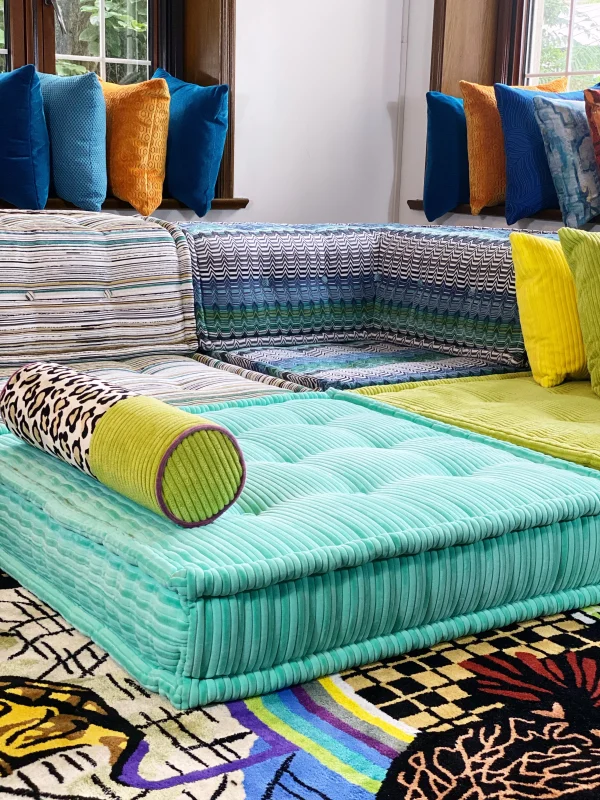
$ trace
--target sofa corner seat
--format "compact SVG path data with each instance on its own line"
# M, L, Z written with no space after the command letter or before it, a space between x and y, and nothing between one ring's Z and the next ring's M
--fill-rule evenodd
M378 384L501 373L525 368L526 360L514 288L514 278L508 231L389 225L320 225L308 226L203 224L184 226L194 254L194 284L198 333L201 351L223 362L283 379L314 390L351 389Z

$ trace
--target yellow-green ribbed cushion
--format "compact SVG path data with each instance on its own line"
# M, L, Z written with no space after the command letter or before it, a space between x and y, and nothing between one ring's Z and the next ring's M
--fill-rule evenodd
M444 380L360 389L356 393L369 396L386 404L483 434L589 467L600 469L600 400L593 390L589 381L568 382L554 388L541 388L529 374L515 374Z
M593 388L596 393L600 395L600 235L593 233L567 228L559 230L560 241L568 263L574 275L578 308L585 350Z
M90 447L90 465L92 473L99 481L129 498L181 525L192 526L211 521L232 503L241 488L244 470L241 455L232 437L224 430L205 419L169 406L156 399L142 396L133 396L119 402L107 411L97 424Z

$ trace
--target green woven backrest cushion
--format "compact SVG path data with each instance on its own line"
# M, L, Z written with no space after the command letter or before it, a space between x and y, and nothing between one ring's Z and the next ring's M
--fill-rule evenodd
M153 398L136 395L60 365L38 362L23 367L10 378L0 396L0 415L10 431L28 443L69 463L125 496L184 527L195 527L213 521L235 501L242 490L245 477L244 461L236 440L226 429L202 417L179 410Z
M596 394L600 394L600 235L570 228L564 228L559 231L560 241L568 263L575 279L577 304L588 368L591 375L592 386Z

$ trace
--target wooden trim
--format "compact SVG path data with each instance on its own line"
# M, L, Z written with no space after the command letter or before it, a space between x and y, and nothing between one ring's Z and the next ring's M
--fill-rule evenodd
M25 65L27 62L27 40L25 22L26 19L25 0L5 0L5 7L6 29L8 32L8 43L10 68L15 69Z
M540 221L563 222L563 218L559 209L546 209L527 219L539 220ZM504 204L496 206L484 208L476 218L485 216L500 217L505 218L506 212ZM467 203L459 206L447 213L472 216L471 207ZM424 205L422 200L410 200L406 202L410 209L414 211L424 211ZM592 224L596 221L592 219ZM600 220L600 217L596 219Z
M443 75L444 50L446 23L446 0L435 0L433 26L432 49L430 77L430 91L441 91Z
M55 28L55 12L50 0L33 0L34 11L35 51L35 63L39 71L46 73L52 74L56 72L56 66L55 49L56 45Z
M495 80L510 85L518 85L523 83L525 71L525 63L527 55L528 30L531 7L531 0L505 0L499 3L497 34Z
M166 70L175 77L182 78L184 71L183 67L184 57L182 45L184 38L184 0L149 0L149 53L153 71L160 67Z
M229 88L229 127L220 174L217 183L217 197L225 198L234 196L234 147L235 113L235 0L185 0L184 61L184 80L204 85L228 84Z

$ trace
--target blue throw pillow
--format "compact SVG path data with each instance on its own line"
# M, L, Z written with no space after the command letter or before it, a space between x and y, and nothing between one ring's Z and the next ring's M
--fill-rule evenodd
M427 139L427 152L424 195L424 210L428 221L432 222L462 204L470 203L467 127L463 100L437 92L428 92L427 97L428 120Z
M584 102L539 96L534 99L536 117L544 142L549 166L553 178L565 224L569 227L578 227L587 223L600 214L600 175L598 171L592 139Z
M166 172L166 187L168 194L195 211L201 218L210 210L223 153L228 126L228 87L224 85L204 87L188 83L173 77L163 69L158 69L152 77L166 79L171 96Z
M535 115L534 98L538 96L549 96L550 93L529 90L496 84L495 91L502 123L505 144L507 181L506 202L506 219L508 224L513 224L524 218L533 216L544 209L558 208L559 204L542 137ZM580 101L584 99L582 91L558 94L552 93L552 97Z
M41 209L45 207L48 196L50 176L50 165L49 144L39 79L33 65L27 65L11 72L0 74L0 108L2 112L2 123L0 127L0 198L21 209Z
M101 86L97 74L90 72L83 75L70 77L60 77L53 75L39 74L50 141L52 174L54 186L58 196L84 210L100 211L107 192L106 133L106 106Z

